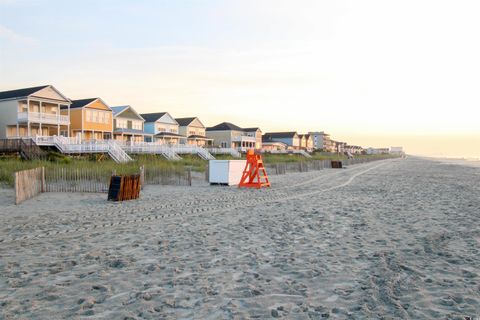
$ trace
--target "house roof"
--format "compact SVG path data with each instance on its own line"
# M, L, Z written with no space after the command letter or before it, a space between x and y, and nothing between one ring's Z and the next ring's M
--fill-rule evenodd
M156 113L149 113L141 114L139 115L145 119L145 122L154 122L158 120L160 118L166 114L168 113L166 112L160 112Z
M44 86L40 86L27 88L12 90L0 92L0 100L5 99L17 98L26 97L38 91L47 87L49 86L47 85L42 85Z
M142 116L136 112L134 108L133 109L130 105L127 105L123 106L119 106L111 107L114 116L120 115L120 114L129 109L136 115L143 120L145 119Z
M124 111L130 107L127 105L123 106L117 106L111 107L112 110L114 115L116 115Z
M41 90L46 88L51 87L51 89L57 93L66 101L70 102L70 100L62 94L55 88L51 85L41 85L43 86L39 86L19 89L4 91L0 92L0 100L17 99L21 98L25 98Z
M88 98L86 99L72 100L72 103L70 107L72 109L77 108L81 108L91 103L97 99L100 99L98 98Z
M153 136L158 137L173 137L186 138L185 136L178 134L170 132L160 132L156 134Z
M279 145L278 144L286 146L289 146L286 143L278 141L271 141L263 140L262 138L262 144L268 145L270 144L274 145L273 144Z
M142 135L152 135L141 130L136 129L122 128L117 128L112 132L119 133L130 133Z
M223 122L215 126L207 128L206 131L232 131L230 130L239 131L243 131L245 130L231 123L227 122Z
M262 139L266 139L267 141L273 138L292 138L296 135L298 135L297 132L270 132L264 134Z
M258 127L252 127L250 128L244 128L242 129L246 132L257 132L255 131L259 130L261 129Z
M206 136L196 135L190 135L189 137L188 135L188 139L206 140L213 140L213 139L205 137Z
M196 118L197 117L187 117L185 118L176 118L174 119L178 122L179 126L187 126L191 124Z

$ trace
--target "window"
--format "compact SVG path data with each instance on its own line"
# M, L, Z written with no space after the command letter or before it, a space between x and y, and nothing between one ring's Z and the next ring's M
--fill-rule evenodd
M87 108L86 113L86 121L88 122L92 122L93 120L92 110L88 110Z
M142 122L140 121L132 121L132 128L136 130L142 130Z
M26 112L28 111L28 107L26 102L25 101L21 101L20 103L19 101L19 112Z

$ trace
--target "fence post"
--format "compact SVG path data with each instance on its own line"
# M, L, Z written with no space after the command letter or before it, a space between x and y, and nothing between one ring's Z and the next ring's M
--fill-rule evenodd
M45 173L45 167L42 166L41 169L41 191L42 193L46 192L46 188Z
M20 189L18 184L19 184L18 172L15 172L14 175L14 179L15 197L15 203L17 206L20 202L19 191Z
M192 180L191 169L189 166L187 170L187 175L189 186L192 186Z
M145 178L144 165L140 166L140 188L143 190Z

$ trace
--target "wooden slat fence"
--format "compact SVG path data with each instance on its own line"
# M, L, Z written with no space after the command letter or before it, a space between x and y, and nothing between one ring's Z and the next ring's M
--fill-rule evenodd
M274 175L278 175L285 174L289 172L305 172L325 169L326 168L332 168L331 160L309 160L311 161L295 162L280 163L270 164L266 164L266 169L268 174ZM351 159L341 160L344 167L345 166L351 165L381 160L384 158L361 158L359 159Z
M45 170L46 192L107 192L111 175L108 171L92 168L73 168L57 167L55 168L48 168Z
M24 201L29 199L43 192L45 187L43 176L44 168L42 167L37 168L15 172L14 175L15 202L17 205Z
M179 170L172 168L144 167L144 173L145 185L181 185L191 185L191 173L189 169L183 170Z

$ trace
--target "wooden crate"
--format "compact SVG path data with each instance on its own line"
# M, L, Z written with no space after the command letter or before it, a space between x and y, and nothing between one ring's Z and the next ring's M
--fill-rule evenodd
M342 161L331 161L331 168L342 168Z
M108 195L108 200L113 201L120 201L138 199L140 194L141 184L140 174L135 175L123 176L112 175L110 182L109 190Z

